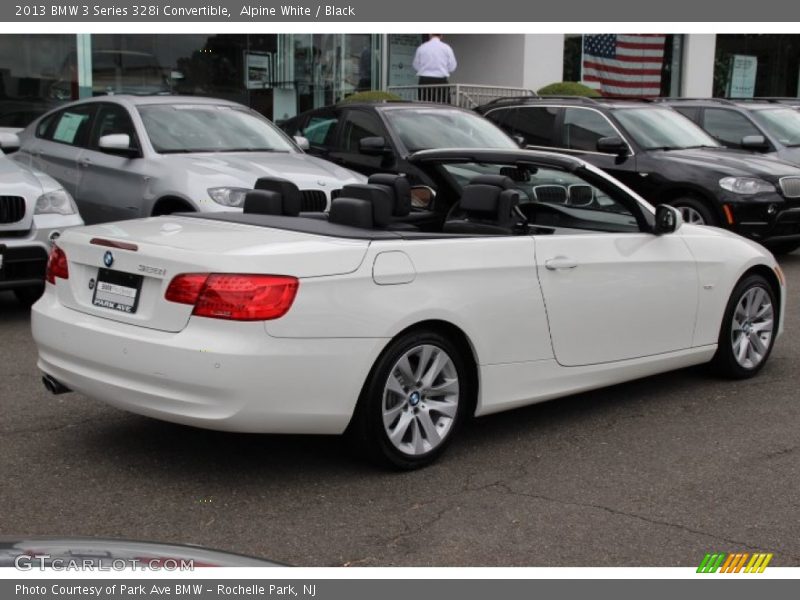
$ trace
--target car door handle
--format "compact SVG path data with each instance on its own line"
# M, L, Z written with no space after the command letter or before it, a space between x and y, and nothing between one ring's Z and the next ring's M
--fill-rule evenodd
M549 270L557 270L572 269L578 266L576 261L568 257L558 256L551 259L545 260L545 267Z
M91 166L92 162L89 158L83 158L78 160L79 167L80 166L85 168Z

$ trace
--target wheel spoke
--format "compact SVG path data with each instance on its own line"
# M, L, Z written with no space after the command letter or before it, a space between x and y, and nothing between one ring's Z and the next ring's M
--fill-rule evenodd
M428 399L426 401L428 409L450 418L454 418L458 409L458 404L455 402L447 400L434 400Z
M405 402L400 402L391 408L383 411L383 418L384 424L387 429L390 428L397 418L398 415L402 412L405 407Z
M402 443L406 433L410 427L413 427L414 420L413 415L409 412L404 412L395 427L391 430L389 430L389 438L396 447L400 447Z
M744 334L742 334L737 341L739 347L737 353L737 362L742 365L746 355L749 347L749 338Z
M415 381L420 381L429 363L434 350L433 346L423 345L419 354L419 359L416 371L414 374Z
M759 335L756 333L751 333L749 336L750 345L759 356L759 359L766 351L766 347Z
M422 387L425 389L429 389L436 380L439 375L450 363L449 357L441 351L436 353L429 368L422 379Z
M452 393L457 393L459 386L457 378L445 378L441 384L429 387L423 390L426 396L433 396L446 395Z
M410 425L412 434L411 445L415 454L421 454L425 451L424 442L425 441L420 430L419 420L416 418L412 420Z
M437 446L441 440L439 433L432 419L428 410L424 409L417 414L417 421L424 432L426 438L432 447Z
M759 333L767 331L771 334L773 326L773 320L770 318L759 322L752 325L752 330Z
M386 385L386 390L394 393L404 398L407 394L407 391L400 380L399 380L393 371L390 375Z
M398 361L397 366L406 382L407 386L411 384L415 381L414 373L411 367L408 354L406 354Z

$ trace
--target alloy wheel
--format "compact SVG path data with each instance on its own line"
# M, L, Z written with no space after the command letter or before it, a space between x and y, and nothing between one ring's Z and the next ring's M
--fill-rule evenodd
M684 223L695 225L707 225L706 221L702 214L696 209L690 206L678 206L679 211L680 211L683 218Z
M736 361L740 366L746 369L753 369L760 365L769 351L774 331L774 310L770 296L764 288L759 286L749 288L743 293L736 306L731 323L731 339L733 354Z
M439 346L423 344L411 348L400 357L390 371L384 387L381 406L384 429L391 444L403 454L416 456L428 453L440 446L447 437L455 421L459 404L459 381L457 369L451 357Z

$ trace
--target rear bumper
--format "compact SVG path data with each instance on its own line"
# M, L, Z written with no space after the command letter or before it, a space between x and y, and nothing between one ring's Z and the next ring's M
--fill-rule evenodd
M58 303L51 285L45 293L32 309L32 331L39 350L38 368L70 389L122 409L159 419L204 428L238 432L332 434L342 433L348 424L369 369L386 341L381 339L276 339L267 335L261 322L243 323L193 317L185 329L177 333L163 332L124 324L77 312Z

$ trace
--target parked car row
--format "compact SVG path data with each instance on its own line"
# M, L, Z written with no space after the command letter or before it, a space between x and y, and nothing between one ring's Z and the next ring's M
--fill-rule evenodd
M326 211L344 186L365 181L374 173L404 174L415 188L412 202L416 226L428 231L440 228L447 218L451 201L434 195L450 193L453 173L439 174L440 181L408 158L418 151L441 148L540 149L576 156L606 171L655 205L665 203L679 208L685 222L720 226L757 240L776 253L793 251L800 245L800 116L789 98L742 101L667 99L656 102L566 97L500 99L473 112L441 104L411 102L347 103L308 111L281 124L282 130L254 111L233 102L199 97L118 95L96 97L61 106L43 115L19 134L19 149L12 158L23 169L51 177L88 224L190 211L199 212L241 211L246 195L260 178L284 178L298 185L301 211ZM585 190L553 182L533 190L536 201L572 206L601 201L585 197ZM35 198L24 219L0 225L0 231L13 232L15 248L35 209ZM24 285L17 294L33 299L42 287ZM5 267L6 288L12 268Z

